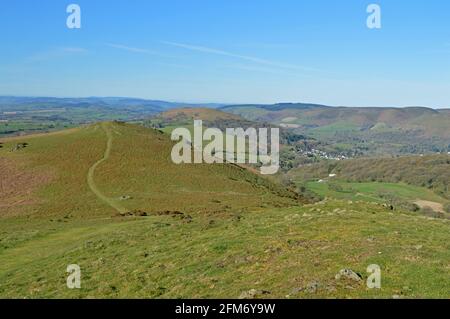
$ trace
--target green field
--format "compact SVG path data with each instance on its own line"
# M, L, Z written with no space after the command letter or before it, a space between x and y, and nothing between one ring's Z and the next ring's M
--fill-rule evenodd
M330 186L330 182L321 182L323 183L317 182L306 182L307 188L324 197L331 197L341 199L358 200L364 200L378 202L385 202L381 195L392 194L402 199L411 201L420 200L424 200L431 201L443 204L447 202L447 200L437 195L432 191L425 188L399 183L380 183L376 182L360 183L355 183L339 181L331 181L331 188ZM338 185L339 190L333 189L333 185Z
M316 138L329 138L335 135L337 132L342 133L342 132L349 133L353 133L359 130L358 126L350 122L347 122L343 121L341 122L337 122L329 125L323 126L310 130L309 133L312 136Z

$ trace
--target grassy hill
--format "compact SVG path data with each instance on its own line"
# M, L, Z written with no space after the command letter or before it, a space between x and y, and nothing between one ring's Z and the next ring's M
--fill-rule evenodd
M139 126L116 123L102 123L50 134L4 139L0 153L0 297L57 298L97 298L101 297L176 298L214 297L235 298L249 294L257 298L378 297L393 298L448 297L450 268L449 222L402 211L393 212L379 204L361 201L329 200L314 204L305 204L292 192L234 165L193 165L177 166L171 163L169 154L172 143L166 134ZM371 264L379 264L382 270L382 289L369 290L365 285L366 269ZM66 288L66 269L69 264L79 264L82 271L80 291ZM349 268L361 274L362 281L336 279L335 275L343 268Z
M243 120L243 118L239 116L233 114L220 111L215 109L201 108L184 108L182 109L175 109L163 112L160 115L161 118L168 121L190 121L199 119L205 121L228 120Z
M315 140L293 132L285 128L265 122L259 122L251 121L237 115L220 111L220 110L201 108L187 108L183 109L176 109L164 112L150 118L143 122L143 126L157 128L167 133L171 133L173 129L180 127L187 127L192 133L194 120L202 120L205 128L217 128L224 132L229 128L242 128L245 130L249 128L278 128L280 131L280 165L282 170L286 170L292 167L294 160L298 158L294 149L294 145L308 145L309 148L320 143Z
M169 133L176 127L186 127L192 129L194 120L202 120L205 127L211 127L218 128L224 131L227 128L231 128L240 127L244 128L251 127L264 127L264 123L259 123L247 120L240 116L215 109L205 108L182 108L180 109L174 109L160 113L151 117L143 122L144 126L157 128Z
M350 148L357 149L372 154L393 154L420 153L442 151L450 151L450 128L448 124L450 120L450 114L448 110L438 110L421 107L395 108L331 107L322 105L306 104L287 104L263 105L240 105L223 107L221 110L239 115L249 120L258 121L264 121L283 126L303 134L331 143L350 144Z
M152 213L168 210L179 210L189 213L200 211L219 212L236 211L244 207L257 207L268 204L292 204L295 195L242 168L235 165L176 165L171 162L170 154L173 144L168 136L157 130L149 129L140 126L115 123L104 123L48 135L30 136L4 140L0 154L4 173L2 186L8 196L2 196L2 203L12 203L3 208L3 214L19 214L23 211L32 215L61 215L68 214L75 217L114 213L113 205L123 206L125 211L140 210ZM102 190L101 194L114 205L102 204L86 182L89 178L88 173L103 158L103 162L95 168L95 187ZM34 194L34 200L40 203L37 207L26 205L15 205L15 195L28 188L27 193ZM20 182L8 172L32 176L36 173L45 182L26 185L26 177ZM27 143L27 147L14 152L9 152L19 143ZM14 179L18 184L9 188L5 179Z

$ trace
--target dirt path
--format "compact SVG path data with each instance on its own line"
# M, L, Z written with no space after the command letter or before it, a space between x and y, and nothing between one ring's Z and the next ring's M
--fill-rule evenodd
M104 131L107 137L107 141L106 148L103 158L98 161L89 169L87 177L87 182L90 188L95 195L101 200L113 208L120 213L123 213L127 211L127 209L116 203L115 200L108 197L103 194L96 185L94 179L94 174L97 167L105 161L109 159L112 147L113 141L113 137L112 133L109 129L107 123L101 123L101 127Z

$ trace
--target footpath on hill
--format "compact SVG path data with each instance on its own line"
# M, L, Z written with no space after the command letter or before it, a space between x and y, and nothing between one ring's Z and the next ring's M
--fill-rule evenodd
M87 182L90 188L95 195L102 201L113 208L120 213L124 213L127 212L127 209L118 204L115 200L108 197L102 193L95 183L94 177L95 171L99 165L108 160L112 149L113 141L113 136L108 126L108 123L101 123L100 125L106 135L107 139L106 147L105 152L103 157L92 166L90 168L87 175Z

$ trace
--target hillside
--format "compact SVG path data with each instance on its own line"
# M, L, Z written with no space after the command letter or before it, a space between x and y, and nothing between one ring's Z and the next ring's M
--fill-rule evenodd
M365 158L341 161L325 161L312 165L304 165L289 172L289 177L299 185L321 196L339 198L353 199L357 198L371 201L389 203L396 207L400 206L414 210L425 207L425 214L431 209L443 216L450 217L450 155L433 155L429 156L410 156L391 158Z
M295 195L235 165L176 165L171 162L170 153L173 144L168 136L156 130L133 125L114 123L104 123L48 135L30 136L3 140L3 146L0 150L0 156L2 172L2 194L0 204L4 207L1 214L18 214L23 211L33 215L69 215L75 217L90 215L112 215L114 211L111 206L123 206L124 211L140 210L150 214L170 210L191 213L204 211L211 213L236 211L244 207L258 207L266 205L278 205L295 203ZM103 205L85 182L90 168L95 176L95 186L115 205ZM15 201L17 195L28 195L20 201L37 203L34 205L18 205ZM28 147L10 152L18 143L26 143ZM37 178L36 184L27 182L30 175ZM242 199L236 202L236 197ZM14 171L19 177L14 176Z
M422 107L391 108L359 107L331 107L322 105L294 103L284 103L286 104L264 105L239 105L222 107L221 110L241 115L246 118L252 117L251 120L296 124L300 126L312 126L319 127L328 126L338 122L347 121L358 127L369 129L378 124L379 125L383 124L392 128L402 128L406 129L421 128L425 128L429 129L423 133L428 134L434 133L429 123L423 123L424 119L438 120L439 116L448 116L448 110L438 110ZM444 136L449 136L450 132L447 127L444 132L438 132Z
M450 155L433 155L431 156L409 156L394 158L375 158L359 159L343 161L332 161L319 163L314 165L301 167L292 171L291 174L296 176L301 179L306 180L313 178L321 178L326 177L330 174L335 174L341 179L354 182L385 182L396 183L401 182L434 190L437 193L450 199Z
M306 104L288 104L227 106L220 109L224 111L239 115L249 120L258 121L264 121L279 125L321 140L340 145L344 148L359 150L367 154L412 154L441 151L449 151L450 139L450 113L446 110L438 110L421 107L395 108L336 107L330 107L322 105Z
M295 153L295 145L311 148L321 143L316 140L309 138L277 125L264 122L259 122L251 121L230 113L223 112L219 110L203 108L186 108L182 109L176 109L160 113L142 122L144 126L160 129L167 133L171 133L174 128L183 127L193 130L193 120L203 120L203 127L212 128L217 128L224 132L229 128L242 128L245 130L249 128L278 128L280 133L280 147L281 151L280 158L280 166L282 170L286 170L292 168L298 157Z
M220 110L204 108L185 108L181 109L175 109L163 112L160 115L161 118L169 121L197 120L197 119L206 121L227 120L244 120L241 117L233 114L220 111Z
M212 127L221 129L243 127L241 128L254 127L263 127L265 123L260 123L247 120L240 116L215 109L205 108L178 108L159 113L143 121L144 126L161 129L165 131L170 132L172 128L179 127L193 127L194 120L202 120L205 127Z

